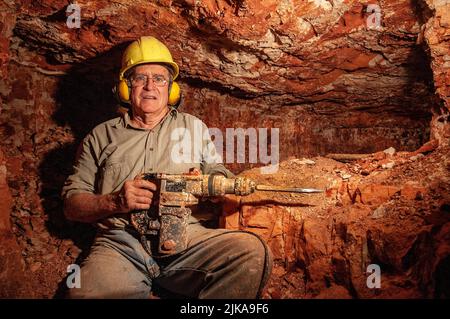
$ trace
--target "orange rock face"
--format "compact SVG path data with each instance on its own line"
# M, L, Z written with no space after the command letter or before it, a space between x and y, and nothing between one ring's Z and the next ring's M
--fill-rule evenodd
M223 226L232 229L241 229L257 233L268 243L275 257L276 264L271 282L266 290L266 298L429 298L447 296L448 290L445 283L436 278L442 278L442 269L448 266L449 244L441 238L449 238L448 227L450 219L448 215L450 196L449 190L450 174L447 147L418 159L403 160L413 153L400 153L389 157L395 165L391 168L383 168L377 165L369 174L360 175L358 167L364 162L376 160L363 159L357 162L344 164L320 157L311 159L316 163L307 165L296 159L282 162L277 174L261 175L259 168L247 171L243 175L264 184L292 187L311 187L327 190L321 194L299 194L260 192L241 198L230 196L224 206ZM368 287L367 282L371 273L368 265L378 265L381 271L381 288Z
M432 124L432 130L434 137L439 140L442 144L448 143L450 136L449 122L450 122L449 114L450 110L450 48L450 42L449 38L450 32L450 4L445 1L437 1L427 0L425 10L433 10L433 14L428 14L429 18L425 25L424 39L427 44L431 60L434 81L437 95L440 99L440 106L434 110L434 114Z

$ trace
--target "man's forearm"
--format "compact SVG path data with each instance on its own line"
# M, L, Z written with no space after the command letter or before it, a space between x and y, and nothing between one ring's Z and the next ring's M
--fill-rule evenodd
M64 212L66 217L71 220L89 223L92 223L98 220L118 212L118 207L117 194L110 194L100 195L85 193L79 193L71 196L65 200L64 207Z

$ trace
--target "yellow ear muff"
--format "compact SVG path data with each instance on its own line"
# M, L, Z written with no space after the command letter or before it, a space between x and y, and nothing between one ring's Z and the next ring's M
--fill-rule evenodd
M168 102L169 105L177 105L180 100L181 97L180 88L177 82L172 82L172 84L169 95Z
M118 84L118 94L120 99L124 102L129 103L130 97L130 91L127 83L126 80L122 79Z

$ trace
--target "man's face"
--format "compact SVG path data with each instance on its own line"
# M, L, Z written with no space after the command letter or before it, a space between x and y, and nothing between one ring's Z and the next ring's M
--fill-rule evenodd
M132 109L134 114L139 114L160 113L163 109L167 107L168 99L169 71L164 66L155 64L146 64L144 65L140 65L136 67L131 77L131 83L132 87L131 94ZM158 84L152 79L155 77L163 77L166 81L165 85ZM146 82L141 80L146 78L149 80L143 85L135 85L132 83Z

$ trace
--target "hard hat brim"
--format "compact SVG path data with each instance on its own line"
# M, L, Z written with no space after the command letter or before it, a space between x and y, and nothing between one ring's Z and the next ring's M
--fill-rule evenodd
M142 61L129 66L123 69L120 74L120 79L124 79L127 72L128 71L135 67L139 65L146 64L153 64L166 65L170 67L173 71L172 75L174 80L178 77L179 73L179 69L178 65L174 62L165 62L148 60L146 61Z

